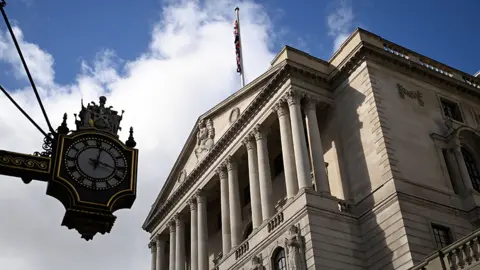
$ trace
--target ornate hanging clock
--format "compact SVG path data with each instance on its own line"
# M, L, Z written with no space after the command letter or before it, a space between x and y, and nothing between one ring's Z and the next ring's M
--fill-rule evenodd
M80 119L76 119L77 130L70 133L64 122L59 128L57 139L53 150L54 154L53 175L47 186L47 194L60 200L66 209L66 214L63 220L62 225L75 229L87 240L92 239L97 232L104 234L110 231L116 218L112 213L118 209L131 207L136 197L136 182L138 150L133 148L136 144L133 138L133 130L130 128L130 136L126 143L120 141L117 134L122 116L110 107L105 107L106 97L101 97L98 105L93 102L86 107L82 103L82 108L79 115Z
M119 115L111 106L105 108L106 98L102 96L98 105L92 102L86 107L82 104L78 120L75 114L76 130L70 131L67 126L65 113L62 124L55 131L51 125L25 61L19 46L15 46L18 52L49 129L48 134L21 108L4 88L0 84L0 90L17 108L44 136L43 152L34 152L33 155L0 150L0 175L7 175L20 178L27 184L34 180L47 182L47 194L59 200L65 207L66 211L62 224L71 229L76 229L84 239L89 240L97 233L109 233L116 218L112 212L124 208L131 208L136 198L136 183L138 156L138 150L133 148L137 145L133 138L133 128L130 128L130 135L126 143L120 142L118 134L123 114ZM18 43L7 17L4 8L6 4L5 0L0 0L0 10L14 43Z

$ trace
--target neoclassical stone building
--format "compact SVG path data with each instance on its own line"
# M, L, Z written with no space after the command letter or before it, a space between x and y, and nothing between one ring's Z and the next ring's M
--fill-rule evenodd
M200 117L170 173L143 226L151 234L152 270L263 269L267 270L340 269L407 269L422 263L426 267L429 255L435 252L468 235L480 224L480 174L478 168L480 160L480 82L477 78L395 44L365 30L357 29L327 62L287 46L275 58L266 72ZM464 238L460 244L474 250L470 240ZM448 269L431 267L423 269Z

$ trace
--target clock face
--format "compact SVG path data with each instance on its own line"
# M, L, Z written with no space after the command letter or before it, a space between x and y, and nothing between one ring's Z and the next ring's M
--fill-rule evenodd
M125 157L121 151L109 141L98 138L89 137L79 140L75 142L67 149L64 160L66 169L72 179L83 186L91 189L102 190L112 188L120 184L126 178L126 172L127 162Z

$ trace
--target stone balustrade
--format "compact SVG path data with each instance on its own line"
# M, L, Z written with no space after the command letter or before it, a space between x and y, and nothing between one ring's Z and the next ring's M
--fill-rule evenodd
M480 265L480 228L474 232L468 235L454 243L442 249L435 252L426 258L425 261L409 269L410 270L442 270L477 269Z
M278 213L267 223L268 230L269 234L271 232L279 226L284 220L284 216L283 211L282 211Z
M238 248L236 248L235 253L235 259L237 260L241 257L246 253L249 251L249 241L247 240L240 244Z

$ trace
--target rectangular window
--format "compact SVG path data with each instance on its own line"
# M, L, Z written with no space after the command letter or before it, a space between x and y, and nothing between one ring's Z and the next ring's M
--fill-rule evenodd
M459 105L455 102L442 98L440 98L443 112L445 116L451 119L459 122L463 122L463 119L460 110Z
M432 228L436 244L438 248L443 248L449 245L453 242L452 240L451 233L450 229L448 227L436 224L432 224Z

